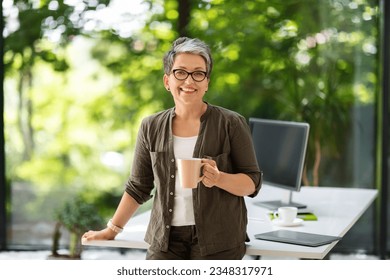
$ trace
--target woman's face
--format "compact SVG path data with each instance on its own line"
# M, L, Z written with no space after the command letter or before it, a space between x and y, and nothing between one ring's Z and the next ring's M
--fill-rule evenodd
M200 81L195 81L194 78L198 80L202 79L202 72L206 72L206 63L204 59L199 55L183 53L177 55L173 64L172 71L177 71L176 74L177 77L186 76L185 72L177 70L182 70L191 73L195 71L201 71L193 73L183 80L178 80L172 72L169 75L165 74L164 77L164 84L166 88L170 91L174 99L176 105L183 104L193 104L199 102L203 102L203 97L205 93L208 89L208 85L209 81L207 77Z

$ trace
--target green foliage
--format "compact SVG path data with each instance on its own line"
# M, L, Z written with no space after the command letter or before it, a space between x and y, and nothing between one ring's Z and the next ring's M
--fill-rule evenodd
M376 46L378 42L373 35L376 29L376 11L369 1L347 2L332 1L323 2L309 1L248 1L239 5L234 1L221 1L203 2L198 10L193 11L190 32L192 36L199 37L212 43L216 64L207 98L212 102L238 111L247 117L255 116L265 118L304 121L311 125L307 163L307 168L316 172L316 163L319 159L322 148L330 159L338 159L344 150L349 137L351 122L350 118L352 106L373 102L375 94L375 81L366 79L376 75ZM357 56L366 62L360 65L355 65ZM313 178L312 184L319 184L318 178Z
M311 126L311 136L309 142L308 169L314 169L321 147L330 158L338 158L346 145L349 133L351 110L352 106L374 102L376 80L368 77L376 77L376 21L377 13L374 5L368 1L349 2L329 1L319 3L313 0L301 1L247 1L239 4L235 1L222 1L192 1L189 24L185 29L188 36L201 38L210 44L214 55L215 66L212 74L210 88L205 98L210 102L238 111L246 117L257 117L303 121L308 122ZM103 60L103 64L114 73L122 76L121 90L124 102L114 102L115 111L124 113L114 116L116 122L123 123L123 116L141 117L148 113L139 108L153 108L157 110L172 106L171 99L162 86L161 58L171 42L178 34L173 27L169 32L166 27L178 26L177 17L168 16L176 6L176 1L150 1L150 10L162 12L152 14L144 29L130 38L115 38L110 35L102 37L103 42L97 46L94 53L96 58L110 57L110 61ZM113 41L115 48L127 50L114 58L109 55ZM364 60L365 64L355 65L357 56ZM331 134L336 137L324 137ZM315 184L321 183L314 179Z
M82 197L77 197L65 202L61 207L56 209L55 214L56 221L57 221L53 235L52 248L52 256L59 256L57 251L59 246L59 240L61 236L61 227L65 228L70 232L69 249L69 257L74 258L80 258L82 249L81 242L81 238L83 233L91 229L99 229L103 227L104 221L95 206L86 202Z
M99 214L97 209L92 204L86 203L83 199L79 198L75 198L75 199L68 201L60 208L56 212L55 216L57 221L61 223L68 231L80 235L87 231L91 229L97 229L102 228L104 224L104 220Z
M82 9L60 1L20 1L13 1L18 10L20 27L5 37L6 89L5 111L7 154L7 172L12 181L30 181L41 195L28 206L39 214L39 204L48 206L49 197L57 194L59 190L73 194L84 190L83 195L88 202L98 201L100 210L106 203L110 206L100 212L109 216L123 190L122 185L129 173L138 126L142 118L157 111L173 106L172 96L163 87L162 57L175 38L184 33L191 37L198 37L211 45L215 63L208 92L205 99L211 103L235 110L246 117L257 117L310 122L311 128L308 156L308 169L313 170L320 146L324 159L332 163L339 160L350 137L351 107L374 103L378 82L376 70L377 56L377 1L295 1L253 1L201 0L191 1L187 8L190 12L187 18L179 12L179 0L149 0L145 23L141 29L127 37L113 30L85 30L86 13L105 7L111 1L82 1ZM104 162L103 157L113 154L123 158ZM50 35L55 33L60 35L55 42ZM323 167L321 174L329 174L328 170ZM58 7L53 10L53 2L58 2Z
M58 43L61 47L69 43L73 37L85 33L82 26L84 14L94 9L98 6L101 8L109 3L109 0L89 1L80 1L79 7L64 3L67 1L54 1L47 0L38 2L30 0L14 0L14 7L17 7L19 28L10 34L5 39L5 45L4 49L5 53L5 61L6 71L8 67L16 67L20 69L24 69L33 66L36 60L42 60L49 63L58 71L63 71L69 69L65 58L53 50L54 45L49 43L49 37L55 32L60 35Z

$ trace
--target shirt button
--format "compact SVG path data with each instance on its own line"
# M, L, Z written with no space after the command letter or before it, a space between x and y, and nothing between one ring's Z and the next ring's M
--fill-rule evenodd
M171 162L174 162L175 160L176 159L171 159Z
M169 208L169 212L172 212L174 210L170 209Z
M171 178L174 178L176 176L172 175L171 174Z
M168 225L166 225L166 227L168 230L170 226Z
M170 191L170 195L173 195L175 193L171 192Z

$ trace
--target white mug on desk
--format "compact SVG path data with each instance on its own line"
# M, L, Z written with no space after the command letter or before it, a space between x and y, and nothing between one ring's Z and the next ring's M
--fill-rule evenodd
M274 212L274 218L276 218L283 222L284 223L293 223L294 221L297 217L298 210L297 207L279 207L277 211Z

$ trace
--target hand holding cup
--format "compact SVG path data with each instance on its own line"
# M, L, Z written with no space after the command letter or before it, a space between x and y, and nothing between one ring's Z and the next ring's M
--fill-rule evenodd
M209 158L203 158L202 161L205 165L203 169L203 173L204 177L202 181L205 186L209 188L213 187L217 185L221 175L221 173L219 170L215 161Z

